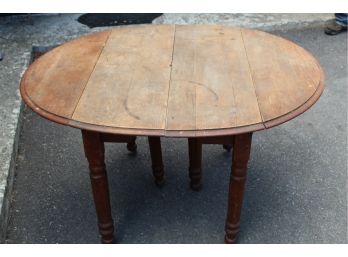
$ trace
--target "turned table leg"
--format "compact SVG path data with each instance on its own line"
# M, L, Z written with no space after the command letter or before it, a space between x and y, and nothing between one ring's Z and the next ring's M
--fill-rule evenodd
M96 209L98 221L98 225L102 243L112 243L114 238L113 234L114 230L113 222L111 214L111 210L107 177L105 164L104 161L104 154L105 150L103 141L102 141L100 133L89 131L82 130L82 134L85 154L88 161L89 162L90 176L91 183L94 201Z
M128 151L133 152L131 153L135 153L137 149L136 138L136 136L130 136L130 140L127 144L127 147Z
M189 169L190 185L191 189L195 190L197 191L201 189L202 165L202 145L198 138L188 138L189 152Z
M223 149L224 149L229 152L231 151L232 147L232 145L228 144L223 144Z
M248 133L246 134L236 135L234 141L233 146L232 161L230 181L229 187L228 204L227 216L225 228L225 243L235 243L237 240L237 236L239 231L241 210L242 206L244 189L246 178L247 168L247 164L249 159L251 147L252 137L252 133Z
M149 136L148 139L152 164L153 175L155 180L155 184L160 187L164 182L164 168L162 158L162 154L160 137L153 137Z

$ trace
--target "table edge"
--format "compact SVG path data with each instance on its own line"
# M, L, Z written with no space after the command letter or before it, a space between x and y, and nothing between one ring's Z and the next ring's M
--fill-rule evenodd
M296 44L296 46L303 48L307 53L312 56L317 65L321 75L318 86L312 96L307 99L307 101L290 112L276 118L258 123L242 126L230 128L207 129L201 130L177 130L155 129L128 128L104 126L104 125L91 124L74 120L54 114L41 108L30 98L25 89L25 80L27 72L30 68L30 65L24 74L20 82L20 93L23 100L32 110L42 117L56 123L84 130L94 131L104 133L140 136L151 136L174 137L201 137L220 136L233 135L253 132L271 128L286 122L302 114L318 101L324 89L324 73L322 67L314 56L306 49ZM281 38L294 44L294 42L282 37Z
M291 112L284 115L268 121L249 125L231 128L212 129L200 130L175 130L153 129L142 129L130 128L112 127L90 124L73 120L53 114L37 106L25 92L24 85L23 87L21 82L20 93L25 103L35 112L42 117L56 123L84 130L94 131L104 133L140 136L151 136L174 137L201 137L220 136L233 135L254 132L270 128L279 125L296 117L308 110L320 97L324 89L324 83L321 81L315 93L302 105Z

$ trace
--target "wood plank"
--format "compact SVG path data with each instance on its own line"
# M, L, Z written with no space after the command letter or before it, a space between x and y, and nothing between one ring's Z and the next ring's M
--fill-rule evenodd
M106 40L110 32L97 33L92 36L87 36L74 40L52 50L42 56L32 64L25 76L25 90L27 94L34 103L42 109L49 112L62 117L70 118L99 56Z
M174 48L170 84L166 121L166 130L195 130L195 107L196 95L195 86L189 82L194 75L194 67L191 60L194 59L194 47L190 42L186 41L178 31L179 26L176 25L175 30Z
M170 66L172 58L172 54L174 34L174 26L170 25L161 25L157 26L138 26L122 28L113 30L109 38L92 75L73 115L73 119L82 122L106 126L142 129L165 129L165 122L170 72Z
M260 123L261 119L256 96L250 73L240 30L235 28L219 26L190 25L192 26L177 26L176 30L171 81L168 110L167 130L182 130L228 128Z
M321 78L319 69L314 58L303 49L291 42L267 33L253 30L243 29L242 33L250 66L263 121L268 121L289 113L305 103L313 94L318 86Z
M277 125L295 117L310 107L319 97L323 89L323 74L315 59L304 49L287 40L262 32L215 25L210 26L202 25L176 26L168 25L127 26L111 31L95 33L67 43L42 56L29 67L21 80L21 93L26 103L36 112L48 119L82 129L118 134L187 137L199 137L229 135L250 132Z

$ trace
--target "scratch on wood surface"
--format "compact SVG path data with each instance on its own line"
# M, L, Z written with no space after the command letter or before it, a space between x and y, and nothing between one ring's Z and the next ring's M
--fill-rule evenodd
M126 111L130 116L138 120L140 120L140 117L130 111L128 105L128 97L124 100L124 104L123 104Z
M206 85L202 83L194 81L188 80L183 80L182 81L187 82L192 85L196 85L206 89L209 92L214 96L214 100L217 101L219 100L219 97L217 93L212 89ZM182 80L176 80L176 81L180 81Z

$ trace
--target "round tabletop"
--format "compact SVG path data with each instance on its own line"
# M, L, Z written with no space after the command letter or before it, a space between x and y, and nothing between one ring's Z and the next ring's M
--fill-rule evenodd
M66 43L48 52L33 62L22 77L20 88L22 97L28 106L42 116L52 121L78 128L106 133L133 135L148 135L182 137L193 137L231 135L251 132L268 128L280 124L297 116L312 106L320 96L324 87L324 77L321 67L313 56L301 47L283 38L267 33L255 30L218 25L138 25L121 27L84 36Z

